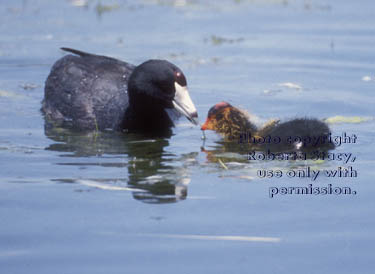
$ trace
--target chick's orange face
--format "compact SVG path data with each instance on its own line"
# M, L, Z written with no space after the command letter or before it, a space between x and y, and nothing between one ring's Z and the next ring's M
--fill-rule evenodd
M209 110L207 118L204 124L202 125L201 130L212 130L220 132L223 127L225 123L225 121L228 121L228 116L230 112L232 107L229 103L225 102L220 102L214 106Z

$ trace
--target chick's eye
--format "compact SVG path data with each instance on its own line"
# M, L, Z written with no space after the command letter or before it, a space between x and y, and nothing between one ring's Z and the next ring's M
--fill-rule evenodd
M186 86L187 84L186 79L184 75L181 71L176 71L175 74L175 81L181 86Z

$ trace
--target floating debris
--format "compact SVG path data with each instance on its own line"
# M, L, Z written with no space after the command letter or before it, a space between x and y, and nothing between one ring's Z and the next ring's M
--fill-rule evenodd
M221 45L227 43L229 44L242 42L246 39L242 38L236 38L234 39L221 37L219 36L213 35L208 39L204 39L205 42L210 42L214 45Z
M20 87L24 89L25 90L31 90L36 88L40 86L39 85L31 83L23 83L25 84L20 84Z
M174 1L174 6L178 7L182 7L187 5L187 1L185 0L178 0Z
M344 123L360 123L370 121L374 119L374 117L369 117L351 116L342 116L339 115L328 118L327 117L324 121L331 124Z
M88 0L72 0L70 1L73 6L80 7L87 7L88 5Z
M120 191L142 192L146 192L146 190L133 188L128 187L116 186L105 184L98 182L90 180L86 180L80 179L75 181L78 183L87 186L105 190Z
M228 170L228 167L224 164L220 158L218 158L218 161L223 168L227 170Z
M180 7L184 7L194 5L198 4L193 0L152 0L154 1L149 0L148 2L150 2L154 4L167 6Z
M362 79L362 81L368 82L374 80L369 76L363 76ZM375 80L375 77L374 78Z
M155 237L172 238L186 239L193 240L210 240L229 241L233 241L254 242L262 242L277 243L281 241L281 238L277 237L265 237L251 236L229 235L199 235L179 234L138 234L136 235L143 236Z
M283 87L289 88L292 89L302 90L302 86L301 86L298 84L290 82L286 82L284 83L279 83L278 86Z
M96 6L96 8L95 6L96 12L97 14L100 18L102 14L107 12L111 12L111 11L119 9L121 7L117 4L109 5L104 5L99 2Z
M255 178L256 177L245 175L237 175L239 176L235 175L219 175L219 178L230 178L239 179L250 180L254 180Z

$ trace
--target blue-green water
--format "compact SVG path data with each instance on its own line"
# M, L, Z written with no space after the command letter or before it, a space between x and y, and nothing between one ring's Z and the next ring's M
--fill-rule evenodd
M171 1L1 1L0 17L0 273L302 273L373 273L374 213L374 140L375 34L375 5L372 0L357 1L320 0L302 1ZM284 171L310 167L316 170L335 169L343 164L336 161L248 161L242 156L229 150L215 133L208 131L205 143L201 140L201 131L182 118L169 139L153 139L110 133L73 133L62 129L46 130L40 110L45 80L53 63L63 55L62 46L115 57L136 64L151 58L168 59L180 67L187 77L191 96L203 122L210 107L217 102L225 100L258 116L261 122L275 117L285 119L303 116L326 118L342 114L344 122L330 124L333 135L356 134L357 143L340 145L333 153L352 152L357 158L351 165L359 174L354 178L328 178L320 175L316 180L282 177L263 180L256 175L259 169L278 169ZM317 187L351 187L357 195L312 195L290 194L269 198L270 187L296 187L310 185Z

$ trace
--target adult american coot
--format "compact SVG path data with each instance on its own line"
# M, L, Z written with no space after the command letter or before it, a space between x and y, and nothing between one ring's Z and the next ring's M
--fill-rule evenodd
M280 120L273 120L265 124L261 129L252 123L247 114L237 108L226 102L220 102L215 105L209 110L207 118L201 129L204 130L213 130L224 136L227 140L236 141L240 143L246 143L261 150L266 149L271 149L274 151L304 151L327 150L334 149L335 145L331 140L331 133L329 127L323 122L316 119L308 118L299 118L280 123Z
M182 71L176 65L164 60L149 60L137 66L109 57L96 55L68 48L61 49L74 54L67 55L58 60L53 66L45 84L45 95L42 104L42 109L47 120L81 130L123 130L129 132L147 132L151 133L164 132L174 125L173 120L182 114L194 124L198 124L198 117L196 109L189 95L186 79Z

